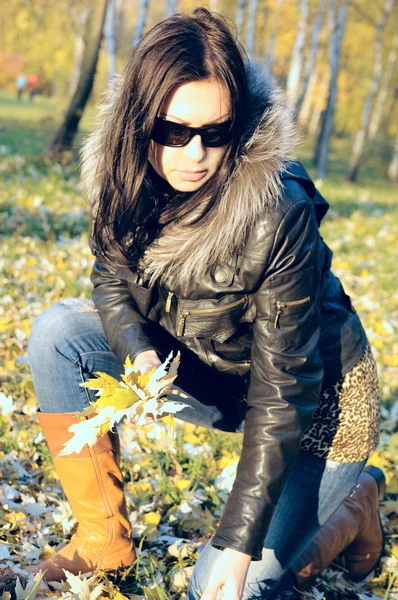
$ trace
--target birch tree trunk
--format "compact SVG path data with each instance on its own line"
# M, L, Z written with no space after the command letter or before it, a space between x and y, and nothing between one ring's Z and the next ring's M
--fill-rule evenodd
M76 7L72 2L69 6L69 11L75 31L75 41L74 64L69 83L68 94L69 99L71 99L77 87L81 70L85 47L85 32L90 11L90 7L80 7L80 10L75 11Z
M329 11L330 33L329 53L330 57L331 73L327 106L320 134L317 146L320 150L314 157L317 168L317 172L316 176L318 180L325 180L327 173L328 161L330 141L333 129L334 118L337 96L337 80L339 71L341 47L347 18L348 0L341 0L340 6L337 6L337 0L329 0Z
M64 153L72 148L74 138L78 129L80 120L93 87L100 48L103 35L105 17L107 8L108 0L97 0L93 4L87 24L85 39L85 48L80 75L77 87L66 113L63 121L50 147L49 152L50 157L55 160L61 160Z
M236 23L238 39L242 37L243 29L244 17L246 4L246 0L238 0L238 4L236 14Z
M303 80L300 93L296 101L294 109L296 114L299 115L305 99L309 85L310 80L313 73L318 49L324 8L324 0L318 0L317 9L313 25L309 52L305 63Z
M388 57L387 64L384 73L378 96L376 100L375 107L373 111L369 127L369 140L372 141L377 134L380 124L389 89L390 84L394 69L398 53L398 34L394 34L392 43Z
M397 132L395 142L392 159L390 165L389 163L388 172L388 177L390 181L394 183L398 183L398 130Z
M309 120L314 108L315 102L315 93L316 87L319 81L319 73L315 69L312 73L307 87L307 91L303 100L302 105L297 117L299 125L307 129L308 129Z
M246 37L246 51L251 58L254 55L256 22L256 17L258 5L258 0L249 0L248 15Z
M115 35L116 17L116 11L115 0L109 0L108 5L106 16L105 25L105 31L106 41L108 56L108 82L112 81L115 75L116 71L116 39Z
M170 17L175 14L178 10L178 0L167 0L166 5L166 12L165 14L166 18Z
M268 74L272 74L273 65L274 61L274 51L276 39L281 12L284 4L284 0L277 0L276 5L276 9L272 17L271 29L271 33L269 41L267 48L265 63L266 70Z
M297 30L293 46L289 72L287 82L286 92L289 104L293 109L296 105L300 90L300 80L303 67L305 45L308 27L309 11L309 4L308 0L299 0L300 14Z
M136 22L135 30L133 38L132 47L135 48L138 44L142 38L145 28L148 12L149 0L140 0L139 9Z
M367 142L371 112L372 108L380 83L382 72L382 40L383 32L393 7L395 0L386 0L384 6L382 16L377 26L376 31L374 54L374 63L372 83L367 97L365 101L360 127L356 135L349 164L349 168L347 176L347 180L352 182L356 181L360 164L364 151Z
M315 135L318 129L320 122L325 111L324 107L327 102L327 99L330 85L330 73L325 72L322 79L320 86L320 90L316 93L313 104L311 117L309 122L308 131L310 135ZM316 157L313 162L316 166ZM320 142L320 134L318 137L318 142ZM317 156L317 153L314 154Z

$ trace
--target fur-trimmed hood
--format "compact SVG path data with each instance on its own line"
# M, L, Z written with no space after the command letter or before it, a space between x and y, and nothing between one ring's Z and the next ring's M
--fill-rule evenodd
M189 224L198 216L194 213L184 222L172 223L164 227L160 236L146 251L141 264L151 282L160 277L169 281L176 277L181 281L189 281L193 277L202 277L218 261L229 263L229 258L244 242L248 232L267 206L275 205L279 200L282 188L280 177L291 157L291 152L297 138L293 115L282 92L278 88L261 63L252 61L245 63L250 92L249 115L242 139L242 150L219 202L212 208L211 217L206 223ZM103 163L101 159L106 150L102 141L104 124L107 118L112 112L117 90L121 84L120 79L111 96L108 92L108 102L101 108L99 123L87 139L81 151L81 169L82 183L94 214L97 207L99 193L97 173Z

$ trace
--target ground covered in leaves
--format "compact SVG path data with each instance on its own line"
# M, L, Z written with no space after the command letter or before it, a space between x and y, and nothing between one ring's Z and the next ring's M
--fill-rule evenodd
M81 577L74 577L50 590L37 581L23 579L23 566L51 555L73 533L75 522L69 506L64 497L45 441L35 415L37 407L27 356L27 342L33 319L46 307L65 297L89 298L91 294L89 276L93 258L87 245L88 213L79 187L76 163L53 165L42 156L55 129L46 103L26 108L26 114L18 107L18 117L0 125L0 471L0 600L8 600L13 595L19 600L36 597L94 599L99 598L150 598L158 600L183 598L199 550L214 530L232 483L241 445L241 436L210 431L189 425L179 425L176 447L172 446L164 424L135 428L128 426L121 429L126 495L138 553L136 564L129 570L111 577L102 572ZM322 229L323 236L335 252L334 271L342 280L364 323L378 363L383 404L383 430L379 448L370 461L384 469L387 477L387 495L381 509L387 537L386 555L378 572L361 585L349 584L340 568L330 568L303 597L319 600L398 598L398 377L398 296L396 282L397 215L396 188L387 184L382 175L382 163L369 156L363 185L348 186L342 178L343 141L339 141L339 158L332 156L331 177L321 190L332 204ZM301 158L306 162L306 150L303 146Z

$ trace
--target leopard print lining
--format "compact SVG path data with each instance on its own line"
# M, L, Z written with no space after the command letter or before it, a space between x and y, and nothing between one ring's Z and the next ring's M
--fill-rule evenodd
M376 364L368 344L363 355L350 371L334 385L321 393L320 402L314 414L312 425L305 431L301 441L301 449L311 452L317 456L338 462L344 463L361 461L367 458L376 448L379 440L380 414L379 390Z

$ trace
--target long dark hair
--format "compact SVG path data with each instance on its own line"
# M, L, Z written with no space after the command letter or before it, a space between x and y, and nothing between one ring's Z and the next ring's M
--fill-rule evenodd
M121 75L116 97L112 101L112 109L101 129L101 146L106 149L97 172L98 194L92 230L99 250L105 256L116 255L129 266L136 265L146 249L157 237L164 226L196 212L195 223L208 219L231 173L239 151L248 97L248 87L243 59L243 51L230 31L225 18L199 7L191 14L177 14L159 23L148 32L134 50ZM180 84L209 78L217 80L229 91L232 114L233 139L216 174L194 193L177 192L155 173L148 161L151 133L160 107L169 93Z

